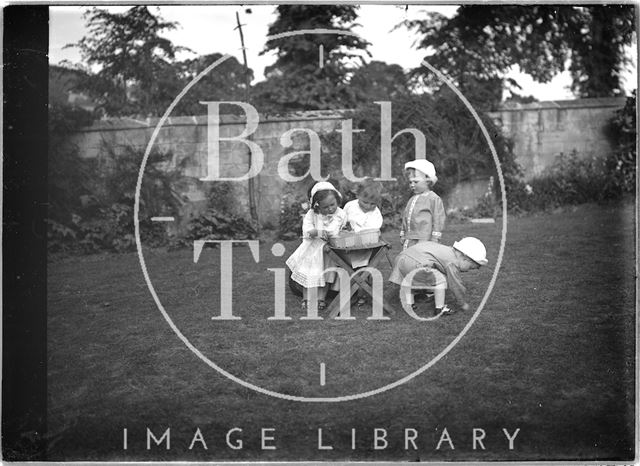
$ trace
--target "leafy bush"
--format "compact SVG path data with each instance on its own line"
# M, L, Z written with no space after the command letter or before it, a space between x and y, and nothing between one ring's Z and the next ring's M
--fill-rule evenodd
M475 119L455 94L447 89L434 94L413 95L394 99L391 109L391 135L396 134L403 129L416 128L424 134L426 139L426 158L435 164L439 180L433 190L443 197L459 182L497 174L492 154L482 132ZM358 176L366 175L378 176L380 172L380 145L381 107L377 103L356 110L347 117L353 120L353 129L365 130L353 136L353 157L354 173ZM399 225L397 219L411 194L403 177L405 162L415 159L415 138L408 134L401 134L393 140L391 157L393 173L399 178L396 182L384 183L387 194L382 206L385 224ZM484 125L490 134L502 168L507 190L512 189L523 173L515 160L512 141L506 139L488 116L481 116ZM341 134L322 135L322 143L329 154L341 154ZM333 167L329 171L332 175L341 168Z
M49 192L48 247L51 252L93 253L100 251L125 252L135 250L134 221L134 209L136 185L144 152L140 148L125 147L117 153L112 147L104 146L105 155L98 159L86 159L79 156L77 148L69 143L69 135L86 121L86 115L74 109L64 107L52 109L50 116L50 137ZM184 201L176 188L182 179L179 168L171 168L172 154L153 151L148 157L139 197L139 222L141 239L146 246L181 245L192 239L245 239L256 237L256 229L251 223L229 212L233 199L229 183L208 184L210 208L189 222L184 238L169 238L165 224L150 221L152 216L178 216Z
M302 221L305 214L309 208L309 204L307 199L300 195L297 196L289 193L284 195L281 201L281 206L279 224L279 238L285 240L292 240L300 237L302 230Z
M508 194L509 211L515 213L528 212L551 209L565 205L573 205L591 202L602 202L620 198L624 192L621 185L612 172L613 166L610 158L595 157L587 158L580 158L575 150L570 154L560 154L554 164L546 169L542 174L532 179L527 183L520 181L518 186Z
M609 136L617 147L608 159L607 164L608 171L612 176L612 181L617 184L623 193L633 193L635 188L636 178L636 163L637 153L636 144L637 140L636 117L636 89L627 99L624 107L616 112L609 125L608 129Z
M136 184L143 151L127 146L120 155L108 148L103 163L96 159L84 159L79 156L77 148L67 142L69 134L76 127L74 118L78 113L72 109L52 111L50 115L50 137L49 192L48 247L50 251L90 253L100 251L128 252L135 248L133 213ZM145 244L157 246L167 243L168 239L163 225L151 222L150 216L175 214L182 200L173 187L177 172L165 168L172 154L151 152L141 187L140 202L140 223L141 237Z
M232 191L231 183L226 182L224 183L216 183L211 186L208 199L208 207L204 213L190 220L185 237L177 240L177 244L190 246L193 240L198 240L251 239L257 237L257 231L255 226L249 221L232 213L230 210Z
M248 221L242 218L214 207L210 207L205 213L192 220L189 225L188 232L185 238L187 240L186 244L191 244L191 240L215 240L234 239L239 240L256 238L257 233L255 227Z
M569 154L560 154L555 162L541 174L525 182L521 172L516 165L504 175L507 194L508 210L513 213L518 213L552 209L564 205L571 205L592 202L602 202L618 199L626 194L634 192L636 180L636 90L628 97L625 106L616 112L608 127L608 136L615 145L614 152L605 156L583 158L575 151Z
M90 194L92 190L90 183L90 174L93 170L91 162L79 156L77 146L70 142L70 135L79 128L90 125L92 121L91 114L84 110L73 107L50 104L48 118L48 195L49 199L48 216L50 220L49 224L56 236L59 232L63 237L68 236L62 233L62 229L53 228L54 224L61 226L71 224L71 214L82 207L82 197Z
M478 203L471 213L470 217L483 218L496 218L501 212L501 207L494 193L494 184L495 182L493 177L491 177L488 183L486 191L480 199Z

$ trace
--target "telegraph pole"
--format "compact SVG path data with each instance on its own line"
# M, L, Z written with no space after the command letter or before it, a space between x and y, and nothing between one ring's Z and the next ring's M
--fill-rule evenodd
M242 28L239 17L239 13L236 11L237 28L240 35L241 46L243 61L245 68L244 79L245 83L244 96L244 101L248 103L250 86L249 76L249 72ZM252 219L255 223L258 231L260 230L260 225L256 202L256 188L253 176L248 181L249 204L250 214ZM251 155L249 152L249 163L251 168ZM251 138L251 134L247 137Z

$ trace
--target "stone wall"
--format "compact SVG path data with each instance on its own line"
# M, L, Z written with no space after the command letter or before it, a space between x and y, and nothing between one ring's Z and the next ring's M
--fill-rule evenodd
M622 97L537 102L528 104L516 104L506 105L498 111L489 114L507 137L514 141L514 152L528 179L540 173L553 162L560 153L569 154L574 151L581 157L604 156L611 152L613 146L606 136L605 130L615 111L623 107L626 99Z
M531 178L553 163L560 153L568 154L575 150L582 157L605 155L613 149L605 134L605 129L615 110L625 106L622 98L546 102L507 106L490 115L508 137L512 138L517 159L524 169L526 178ZM338 112L302 112L284 117L261 117L260 123L251 138L264 152L264 164L259 175L254 178L255 200L261 224L277 226L279 218L282 197L289 187L278 174L277 169L280 159L289 152L308 150L308 136L300 131L293 137L293 147L283 147L279 138L286 132L295 128L312 130L318 134L331 132L339 128L342 117ZM200 181L207 173L208 143L207 116L168 118L160 128L154 147L159 153L172 153L171 168L179 167L185 177L179 189L188 201L181 214L179 227L207 206L209 190L213 182ZM130 119L102 120L74 135L73 142L79 146L81 157L106 159L120 153L127 147L138 148L142 157L159 119L138 120ZM221 147L221 176L239 176L247 173L249 166L249 151L244 143L222 142ZM467 181L455 187L444 199L447 209L472 208L486 191L488 179ZM248 181L233 182L235 204L232 209L242 216L249 217ZM220 126L220 137L238 136L245 128L244 118L222 115ZM110 160L106 160L101 166L108 166Z
M290 152L308 150L308 136L300 131L294 134L292 147L282 147L280 137L286 132L295 128L306 128L319 134L329 132L339 127L342 116L334 112L305 112L286 117L271 117L260 121L257 130L249 137L263 150L264 164L259 174L254 179L256 205L261 223L277 225L280 211L280 204L286 183L278 176L277 167L282 156ZM161 127L154 144L154 151L173 154L170 168L179 167L185 178L181 186L182 194L190 201L185 208L186 217L196 215L200 208L206 205L208 188L213 182L199 181L207 175L208 142L207 116L168 118ZM128 147L138 148L142 157L159 119L140 120L128 119L97 121L92 127L84 129L74 135L73 142L79 147L81 156L88 158L107 158L121 153ZM222 141L221 146L220 176L238 177L248 173L250 156L247 145L243 143ZM220 138L239 136L245 128L244 118L222 115L220 125ZM234 196L237 203L233 210L244 216L249 217L248 181L233 182Z

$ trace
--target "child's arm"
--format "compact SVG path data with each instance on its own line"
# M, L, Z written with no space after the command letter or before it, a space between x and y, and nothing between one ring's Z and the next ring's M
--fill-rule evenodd
M311 210L308 210L303 219L302 230L302 234L303 238L313 238L318 235L318 231L316 230L314 221L315 217L315 213Z
M407 217L408 204L403 210L401 223L400 236L401 241L403 242L405 237L405 234L407 230L407 225L410 219Z
M383 218L381 213L378 207L374 207L376 208L372 211L369 217L367 224L365 228L369 229L375 229L379 230L383 224Z
M444 228L446 219L446 214L444 206L442 201L440 197L436 196L433 203L432 207L433 223L431 240L436 242L440 242Z
M353 208L354 202L358 202L357 201L350 201L346 203L343 209L345 216L345 220L343 224L343 229L350 229L355 231L357 224L354 218L354 210Z
M467 292L465 287L460 276L460 272L458 268L453 264L448 264L445 269L446 274L447 278L447 284L448 288L452 291L458 303L463 310L466 311L469 309L469 305L466 301L466 294Z
M337 236L346 223L347 217L343 209L339 208L335 213L333 218L326 231L326 237Z

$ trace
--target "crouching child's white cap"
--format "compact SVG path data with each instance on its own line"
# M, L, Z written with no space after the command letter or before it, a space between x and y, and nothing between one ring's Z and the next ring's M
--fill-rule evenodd
M462 253L481 266L487 265L488 261L486 257L486 249L482 242L476 238L472 237L465 237L453 244L453 248Z
M414 169L422 173L430 180L434 183L436 183L438 178L437 179L436 173L435 166L430 162L425 159L418 159L405 163L404 169Z

